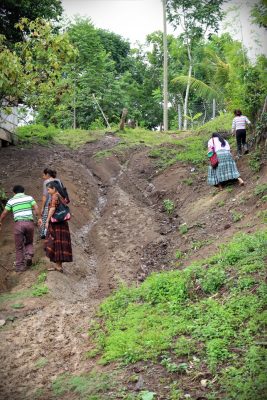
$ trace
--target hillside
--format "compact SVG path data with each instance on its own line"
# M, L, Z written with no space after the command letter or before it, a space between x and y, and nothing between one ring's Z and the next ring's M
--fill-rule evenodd
M0 288L0 319L6 322L0 330L2 349L2 374L0 399L7 400L37 399L92 400L117 399L133 400L222 399L266 399L266 310L266 221L267 169L252 153L238 161L238 167L246 184L242 187L231 183L221 191L206 185L207 170L205 142L208 135L186 133L165 135L128 130L125 134L98 133L77 135L76 142L70 134L58 133L57 140L44 135L42 145L25 140L19 146L0 149L0 184L10 197L13 184L20 184L40 203L42 191L42 170L52 165L68 189L71 200L72 219L70 223L75 262L63 265L65 274L46 272L48 264L36 229L34 266L24 274L18 276L13 272L14 250L11 217L6 220L0 233Z

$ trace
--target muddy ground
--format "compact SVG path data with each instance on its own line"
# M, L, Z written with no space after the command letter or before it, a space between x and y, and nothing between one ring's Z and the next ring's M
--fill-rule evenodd
M239 231L252 232L263 226L259 213L264 207L254 194L255 185L266 182L266 165L258 176L252 173L246 160L240 161L238 166L246 183L244 187L233 185L220 192L206 186L206 169L183 163L178 163L163 172L158 171L152 159L148 157L148 150L140 147L132 150L124 156L116 155L97 161L93 156L97 151L113 147L118 141L116 137L107 135L103 140L85 145L78 150L71 150L58 146L45 147L37 146L30 147L12 146L0 149L0 183L10 198L13 185L20 184L40 203L42 191L42 170L46 167L54 167L67 188L71 199L72 218L70 222L75 262L64 265L64 274L49 271L46 279L50 294L37 298L23 298L23 308L13 309L14 299L0 303L0 319L5 320L5 325L0 329L1 345L1 359L0 400L20 400L33 399L37 389L42 388L44 394L39 399L52 399L51 382L63 372L79 374L95 367L93 360L86 359L85 354L90 347L87 331L99 303L123 282L139 284L150 272L185 267L193 260L213 254L219 245ZM0 287L2 292L12 293L32 287L41 271L45 271L49 264L43 253L43 242L38 237L38 231L36 227L34 267L18 277L13 269L14 247L12 232L13 224L11 216L5 220L0 236ZM153 374L144 375L145 386L160 393L158 399L166 399L155 369ZM175 212L169 217L162 207L163 199L171 199L175 205ZM187 223L188 232L184 234L179 233L179 225ZM233 222L233 211L242 215L241 221ZM178 249L184 256L178 260L175 255ZM40 368L40 359L46 359L46 365Z

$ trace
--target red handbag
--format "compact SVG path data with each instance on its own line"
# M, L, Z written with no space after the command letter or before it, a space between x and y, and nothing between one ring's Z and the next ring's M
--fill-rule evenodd
M212 137L213 143L213 147L212 149L213 153L211 157L210 156L210 161L211 167L215 169L218 166L219 162L217 155L215 151L214 139Z

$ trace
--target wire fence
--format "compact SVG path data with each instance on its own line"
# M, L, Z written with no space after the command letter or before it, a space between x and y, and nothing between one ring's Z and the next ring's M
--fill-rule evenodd
M215 118L221 111L225 111L224 108L224 104L220 103L214 99L211 101L193 101L189 102L186 113L184 109L183 104L178 104L177 111L177 121L173 122L173 127L181 130L186 128L190 129L195 128L198 126L203 125L210 120Z

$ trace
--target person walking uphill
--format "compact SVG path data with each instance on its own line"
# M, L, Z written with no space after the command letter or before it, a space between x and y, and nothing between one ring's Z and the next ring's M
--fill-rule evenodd
M230 144L217 132L213 133L211 138L208 142L208 156L214 151L216 152L218 160L218 165L215 169L210 165L208 168L208 184L211 185L218 186L221 191L223 187L222 183L233 180L237 180L240 185L244 185L244 181L241 179L239 171L237 169L235 161L234 161L230 151Z
M245 155L248 151L248 147L246 141L246 129L247 125L250 125L251 123L247 117L243 115L242 114L241 110L235 110L234 113L235 116L233 120L232 127L232 132L233 136L234 134L236 135L237 149L237 156L239 159L242 155L242 147L243 147Z
M24 187L20 185L14 185L13 190L14 196L10 199L8 201L0 217L0 228L1 230L3 220L10 211L13 212L15 224L14 227L14 233L16 253L16 272L22 272L32 265L32 260L34 253L33 245L34 229L34 221L33 211L38 217L38 207L33 197L29 196L24 193Z
M47 230L45 242L45 251L47 256L51 262L55 263L55 267L48 268L49 271L54 270L61 272L63 272L62 263L65 262L72 262L72 250L70 233L67 220L63 220L62 222L53 222L53 216L58 207L61 203L66 204L62 193L61 192L61 187L56 181L52 181L47 184L47 189L51 199L49 204L49 208L48 215L45 226Z

